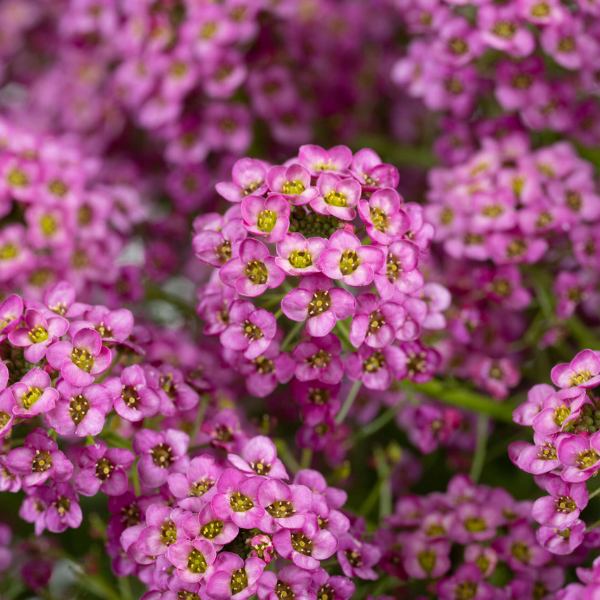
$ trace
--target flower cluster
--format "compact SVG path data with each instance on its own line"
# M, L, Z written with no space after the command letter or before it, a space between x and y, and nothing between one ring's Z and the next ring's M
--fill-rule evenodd
M553 368L551 374L552 382L559 389L547 384L538 384L531 389L525 402L514 411L514 420L521 425L534 427L534 443L514 442L509 449L511 460L521 469L536 476L536 481L541 489L548 494L534 502L531 512L533 518L541 525L536 534L541 544L555 554L570 554L582 543L586 529L585 523L579 518L582 510L586 508L590 497L596 495L597 490L588 491L587 482L600 470L600 412L597 408L597 400L591 391L600 384L600 359L597 352L585 350L576 355L570 363L559 364Z
M600 48L598 32L598 8L588 2L573 2L568 5L552 0L515 0L499 6L491 2L438 1L402 0L396 4L409 33L419 36L409 42L405 57L400 59L393 68L392 77L397 84L408 89L410 95L420 99L431 111L443 111L456 119L459 130L478 106L495 101L506 114L514 113L530 129L540 131L545 129L574 135L585 143L597 143L599 131L596 125L599 109L592 96L597 93L596 73Z
M445 493L436 492L425 496L410 495L400 498L396 503L394 512L386 519L388 527L377 530L373 543L381 550L380 567L387 573L403 580L413 587L420 581L428 582L427 590L442 600L469 598L519 600L527 598L554 598L553 594L563 586L565 581L564 566L555 560L552 553L553 544L533 528L530 516L531 502L518 502L504 489L474 484L466 475L456 475L450 481ZM578 537L578 544L584 539L585 531L579 531L573 535ZM502 574L506 569L511 573L510 581Z
M49 287L65 278L79 292L116 285L119 279L135 279L134 269L119 265L118 259L135 228L147 218L147 208L142 203L139 191L132 184L118 183L102 170L101 162L85 155L74 141L36 134L32 129L15 126L0 117L0 216L3 220L0 229L0 285L5 294L20 290L33 300L42 300Z

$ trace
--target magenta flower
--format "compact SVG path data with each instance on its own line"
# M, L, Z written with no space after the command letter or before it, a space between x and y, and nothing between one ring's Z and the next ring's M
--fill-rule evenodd
M317 196L318 192L317 188L311 186L311 177L309 172L306 168L299 164L292 164L289 166L275 166L270 168L267 174L267 182L270 191L276 194L280 194L290 202L294 206L301 206L307 204Z
M561 462L558 457L557 452L558 444L570 434L557 434L547 435L536 432L534 434L534 444L525 444L519 451L517 462L517 466L527 473L538 475L550 472L560 467Z
M352 152L346 146L340 145L327 150L315 145L304 145L299 148L298 162L307 168L313 177L318 177L323 173L345 174L351 163L352 159Z
M375 285L382 299L386 301L391 299L395 290L405 294L411 294L422 288L424 282L423 277L418 267L420 251L417 245L407 240L399 240L386 247L382 247L385 257L382 267L375 273L374 278Z
M318 568L321 560L325 560L334 554L338 547L338 539L328 531L319 528L316 516L308 515L303 527L296 530L283 529L273 535L273 542L276 550L282 557L292 561L297 567L311 571Z
M201 540L184 540L178 541L168 548L168 556L170 561L176 568L176 576L185 582L192 583L198 583L203 579L208 567L214 563L216 558L216 552L214 547L210 542L200 539Z
M373 567L378 564L382 554L380 549L376 545L359 541L349 534L345 534L339 541L337 553L337 557L343 572L348 577L357 577L364 580L376 580L379 576Z
M110 393L114 401L114 409L117 414L128 421L135 422L141 421L143 418L153 416L159 411L160 399L156 391L149 387L144 371L139 365L124 368L120 377L112 378L104 382L104 386Z
M265 514L265 509L259 505L258 492L265 479L258 477L248 477L235 469L226 469L217 482L217 493L211 501L212 508L218 518L227 521L232 521L242 529L251 529L257 526Z
M221 521L213 510L210 501L202 507L198 514L194 514L187 516L183 523L183 529L185 534L191 539L201 539L203 538L209 542L218 550L235 539L239 532L239 527L232 521Z
M44 297L44 304L53 312L60 316L72 318L81 316L85 311L89 310L90 306L86 304L76 302L76 293L74 288L66 281L60 281L48 289Z
M230 202L239 203L245 198L252 195L260 196L264 195L267 190L266 177L267 172L265 163L259 160L248 158L244 158L235 162L232 169L232 181L217 183L215 188L220 195Z
M236 454L228 454L228 461L235 467L244 473L251 475L255 474L269 478L288 479L289 477L281 460L277 458L277 451L274 443L268 437L259 435L252 438L245 444L241 452L241 457Z
M344 289L334 287L332 281L326 276L322 274L314 274L302 277L298 288L291 291L284 297L281 303L281 307L285 315L292 320L301 322L307 319L306 327L309 334L313 337L322 337L331 332L338 320L344 320L354 312L355 301L352 295Z
M139 457L137 468L141 482L150 487L159 487L165 483L171 473L185 473L188 469L190 462L187 452L190 439L188 435L182 431L171 429L167 429L159 433L146 429L138 431L133 437L132 446L134 451Z
M354 583L348 578L341 576L330 576L325 569L320 568L311 571L312 579L310 591L314 592L317 598L322 598L323 593L328 594L332 591L335 595L336 600L348 600L354 595L355 589Z
M264 562L258 558L251 557L244 560L237 555L229 552L221 552L217 558L212 568L210 576L207 573L206 591L208 595L216 600L245 600L256 594L258 587L258 582L266 566Z
M355 177L365 191L374 191L378 188L397 188L399 181L399 177L398 170L391 165L383 164L379 156L372 149L362 149L355 154L352 160L350 171L351 175Z
M358 211L361 219L366 225L367 234L377 244L388 245L395 239L406 233L410 227L410 217L399 207L403 200L397 192L390 188L376 190L368 200L361 200L358 205Z
M79 437L94 436L99 434L104 426L105 418L112 406L112 398L110 393L103 385L95 384L84 387L74 387L61 378L56 385L58 395L56 406L46 417L47 423L61 435L75 435Z
M581 545L584 540L586 527L585 523L578 519L572 526L563 530L559 530L555 528L542 526L536 530L536 538L539 544L546 550L553 554L560 555L565 555L572 554L575 549Z
M356 216L356 210L354 210L360 200L361 192L360 184L353 179L342 179L338 176L330 173L323 173L318 178L317 183L318 195L310 201L311 208L316 212L323 215L331 215L340 219L348 221L352 221Z
M600 359L594 350L583 350L577 354L570 364L564 363L556 366L552 369L551 374L552 382L557 386L561 388L567 388L577 386L583 389L588 389L596 387L600 381Z
M215 485L220 476L223 471L222 467L216 463L214 457L207 455L202 455L191 460L186 474L180 473L174 473L168 476L168 484L171 494L176 498L180 500L191 497L199 497L208 502L213 498L217 491Z
M276 573L272 571L264 571L259 581L257 594L260 600L278 600L282 590L286 592L286 597L303 599L308 597L307 592L310 586L312 578L311 572L303 570L292 564L285 565Z
M444 539L438 540L431 540L417 534L410 537L410 543L407 544L407 550L402 563L407 574L414 579L421 579L438 578L447 573L451 566L451 562L449 557L450 549L449 541Z
M8 335L10 343L15 346L25 348L24 355L26 360L32 363L36 363L46 356L47 350L50 345L67 332L70 323L62 317L58 316L46 319L40 311L30 308L25 311L25 327L12 330Z
M277 331L277 324L274 315L263 308L255 308L251 302L238 300L232 303L229 309L229 326L221 333L220 338L221 343L224 347L243 352L245 357L251 360L264 353L270 344Z
M189 385L185 382L186 378L180 369L175 368L169 363L165 363L157 369L144 364L147 386L158 394L160 401L160 412L166 416L174 415L177 410L189 410L193 408L198 404L199 396L197 392Z
M289 229L290 217L290 206L286 199L282 196L277 194L273 194L265 199L259 196L251 195L244 199L241 206L241 209L244 221L244 226L248 232L256 236L265 237L266 243L279 242L286 236Z
M305 383L300 381L296 374L296 378L291 382L290 386L293 398L301 406L302 418L303 422L310 426L316 425L324 420L327 414L336 414L339 412L340 404L339 392L340 388L340 384L331 385L313 380Z
M52 383L49 374L37 367L27 373L20 382L14 384L11 389L13 394L16 405L13 409L14 416L18 418L32 418L40 414L46 413L54 408L59 396L57 390L52 387Z
M17 328L22 321L24 307L22 298L20 296L13 294L5 299L0 305L0 341L4 341L10 332Z
M94 444L85 447L79 456L78 463L80 470L75 479L75 489L84 496L95 496L99 490L110 496L119 496L127 492L128 482L126 471L134 464L135 454L127 449L115 448L108 449L104 441L99 441Z
M344 230L339 230L334 233L329 240L329 246L321 255L318 264L323 273L332 279L340 279L346 284L352 286L364 286L369 284L373 281L374 273L380 271L385 263L385 256L380 248L372 246L363 246L358 238L353 234Z
M225 284L236 289L241 296L255 297L263 294L266 290L279 287L285 278L285 274L275 263L275 259L270 256L269 251L265 245L255 239L246 239L240 245L238 258L233 258L220 268L220 278Z
M49 437L43 429L37 428L30 432L25 439L24 446L11 450L6 459L6 464L12 473L23 477L23 485L27 487L43 485L49 478L58 483L70 480L73 470L73 465L58 448L56 441Z
M400 305L393 302L382 302L373 294L363 294L356 299L356 308L350 332L350 340L353 346L359 348L364 341L369 347L380 349L391 345L395 339L396 332L406 319L406 310Z
M560 392L550 394L543 402L542 409L539 413L533 420L532 425L535 431L540 433L549 435L561 431L566 428L571 426L571 423L580 415L582 407L589 401L584 391L577 387L560 390Z
M440 600L454 600L460 597L463 589L467 589L473 600L491 600L493 596L493 590L492 586L483 580L483 575L479 567L471 563L467 563L460 566L451 577L443 579L437 583L436 591Z
M15 420L14 409L18 407L11 389L3 389L0 393L0 441L10 433L12 429ZM8 375L8 371L3 364L4 369L0 369L5 375L4 379L7 379ZM6 385L6 380L3 384Z
M167 506L156 503L149 506L145 514L146 527L142 526L135 543L133 547L143 554L150 557L155 557L163 555L168 551L169 547L176 543L180 537L185 538L183 531L183 523L188 514L180 508L173 509L169 506Z
M514 57L523 58L532 53L535 47L535 39L532 33L525 26L517 12L517 3L503 6L497 6L487 5L480 8L478 12L477 21L478 26L481 31L481 37L484 43L497 50L503 51Z
M597 432L587 439L578 435L564 434L556 443L559 465L561 462L564 467L561 473L562 480L569 483L577 483L584 482L596 474L600 466L600 432Z
M210 214L205 214L197 218L194 222L194 228L196 232L192 239L192 247L196 257L203 262L216 267L220 267L225 264L231 259L238 257L240 244L246 239L248 235L241 218L232 218L228 220L216 214L217 219L212 219Z
M501 513L497 506L489 505L480 505L474 502L464 502L457 507L450 528L449 534L452 540L465 545L474 542L481 542L493 539L496 535L496 529L502 522L502 518Z
M69 330L70 335L74 337L78 331L84 328L90 328L96 330L100 335L104 342L108 342L121 343L125 342L131 333L134 323L133 314L127 309L119 309L112 311L105 307L98 305L85 313L83 320L71 323Z
M265 509L266 513L261 520L259 528L265 533L275 533L281 529L301 529L304 525L312 506L312 493L306 486L298 485L289 486L276 479L270 479L261 486L258 495L259 504Z
M327 249L328 243L324 238L316 237L311 237L307 240L301 233L288 233L277 245L277 254L279 255L275 260L276 264L284 271L288 274L294 276L310 274L319 272L318 261L323 251Z
M46 506L45 517L45 525L48 530L54 533L62 533L69 527L75 529L81 525L82 519L82 513L81 508L78 502L79 497L69 482L57 483L53 486L45 486L39 489L40 498Z
M111 349L103 346L100 334L94 330L84 329L76 333L71 342L56 342L48 350L47 357L48 361L53 368L61 371L63 378L70 384L77 387L84 387L94 383L94 377L109 369L112 359Z
M568 483L556 476L546 475L545 483L546 491L551 495L540 498L533 503L531 515L536 521L542 525L556 528L561 530L572 526L577 520L582 509L587 506L589 494L586 489L585 483Z
M555 393L555 389L551 386L547 384L537 384L530 389L527 395L527 401L517 407L513 413L513 420L517 423L524 426L532 426L533 420L542 409L543 403L549 395Z
M330 333L322 337L313 338L308 341L301 341L292 352L292 357L296 362L294 374L299 382L318 380L327 384L336 384L340 382L343 376L343 363L340 357L341 351L341 342L335 334Z
M381 349L375 349L363 344L356 353L348 354L345 363L345 371L348 378L352 381L357 381L361 380L367 389L376 390L385 390L389 388L394 378L400 380L407 374L407 356L398 346L391 346Z
M529 572L533 568L538 568L547 563L551 557L548 551L541 547L537 542L531 527L528 523L517 523L509 529L508 535L501 537L494 541L492 546L498 553L500 559L506 561L509 567L516 572Z

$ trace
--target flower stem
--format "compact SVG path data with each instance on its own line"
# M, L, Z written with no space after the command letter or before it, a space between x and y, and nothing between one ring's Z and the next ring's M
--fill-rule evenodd
M357 380L359 381L354 382L342 407L335 420L336 424L342 423L353 404L362 385L362 380Z
M209 400L209 394L202 394L200 398L200 402L196 419L190 435L190 441L193 443L196 439L202 425L207 408Z
M598 488L589 494L589 499L593 498L599 494L600 494L600 487Z
M280 348L281 352L285 351L294 339L299 331L301 330L305 323L304 321L299 321L301 322L296 322L287 335L284 340Z
M276 439L275 443L278 455L287 467L294 473L300 470L300 466L290 451L288 446L285 440L281 439Z
M402 405L402 403L398 403L398 404L388 409L382 413L374 420L370 423L357 431L352 440L354 443L364 438L371 436L385 426L388 422L392 420Z
M477 420L476 435L476 448L471 467L470 476L473 482L477 482L481 475L485 461L489 422L489 418L485 415L480 413Z
M599 526L600 526L600 520L598 520L586 528L586 533L587 533Z
M304 448L302 452L301 460L300 465L300 469L309 469L311 464L313 454L312 450L308 448Z
M120 360L124 351L121 347L115 354L115 356L112 362L107 371L101 374L96 383L102 383L111 373L116 365Z
M138 472L137 469L137 465L138 459L136 459L135 463L132 467L132 474L134 489L136 497L140 497L141 493L139 478Z

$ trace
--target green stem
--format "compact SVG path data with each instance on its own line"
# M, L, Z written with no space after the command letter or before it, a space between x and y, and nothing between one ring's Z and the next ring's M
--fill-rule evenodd
M149 300L161 300L171 304L190 317L196 319L197 315L194 307L187 304L185 300L175 295L165 291L153 283L147 282L145 285L146 298Z
M600 520L599 520L594 523L586 528L586 533L587 533L599 526L600 526Z
M379 490L379 505L380 519L391 514L392 512L392 493L390 477L391 470L386 458L385 451L380 447L376 445L374 452L376 467L380 483Z
M444 380L434 379L424 384L418 384L405 380L400 383L400 387L404 389L419 392L446 403L487 415L499 421L509 423L513 423L512 413L515 406L508 402L500 403L495 402L483 395L470 390L466 388L459 387L452 383Z
M298 472L300 470L300 466L294 457L291 453L287 444L284 439L276 439L275 443L278 455L287 467L294 473Z
M335 420L336 424L342 423L353 404L362 385L362 380L357 380L359 381L354 382L342 407Z
M377 418L367 425L363 427L354 435L352 440L354 443L364 438L371 436L382 428L395 417L396 414L403 404L398 402L398 404L388 409L379 415Z
M309 469L311 464L312 460L313 453L311 449L305 448L304 448L302 452L301 460L300 465L300 469Z
M202 394L200 398L200 404L198 408L198 413L191 432L190 437L190 441L193 442L195 441L198 434L203 423L204 417L208 406L209 400L209 394Z
M278 320L283 314L283 312L281 308L274 314L276 320Z
M300 331L306 322L302 321L300 322L296 322L287 335L284 340L280 348L281 352L285 351L294 339L299 331Z
M342 321L337 321L333 331L337 332L346 348L350 350L354 350L354 348L350 341L349 334L346 324Z
M102 383L111 373L116 365L120 360L124 351L121 347L116 353L115 351L115 356L112 362L107 371L100 375L96 383Z
M593 498L599 494L600 494L600 487L598 488L589 494L589 499Z
M482 472L485 461L488 434L489 418L485 415L480 413L477 420L476 435L476 448L471 467L470 476L474 483L478 482Z
M134 465L132 467L132 474L134 489L136 497L140 497L141 493L140 483L137 468L138 459L136 458Z

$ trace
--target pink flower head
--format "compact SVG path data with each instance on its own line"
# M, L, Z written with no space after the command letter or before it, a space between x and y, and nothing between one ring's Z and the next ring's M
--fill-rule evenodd
M14 410L17 406L13 393L11 389L3 389L0 393L0 441L11 432L15 419ZM5 368L0 368L0 373L2 373L2 378L5 380L4 385L6 385L6 381L8 377L8 370L5 365L1 365Z
M338 560L344 574L348 577L357 577L364 580L374 580L378 578L378 574L373 567L378 564L382 554L380 549L376 545L359 541L349 534L345 534L339 541L337 553Z
M117 414L128 421L135 422L140 421L145 417L153 416L158 412L160 405L160 399L155 390L149 388L144 370L138 365L124 368L119 378L111 378L104 383L104 387L108 389L114 401L114 409Z
M83 515L81 508L78 502L79 497L70 483L67 482L57 483L53 486L45 486L38 490L42 501L47 507L45 515L45 525L48 530L54 533L62 533L69 527L75 529L81 525Z
M312 177L319 177L323 172L344 175L352 162L352 153L348 147L340 145L327 150L315 145L302 145L299 151L298 160L302 165L308 169Z
M404 557L403 564L405 570L408 575L415 579L419 579L438 578L446 574L450 568L451 564L449 556L450 546L448 540L430 540L418 534L414 534L407 545L407 551Z
M190 462L187 452L190 439L188 435L182 431L171 429L167 429L159 433L146 429L137 432L133 437L132 446L139 459L137 466L139 476L142 483L150 487L159 487L165 483L171 473L185 473L188 469Z
M318 178L317 183L318 195L310 201L311 208L316 212L323 215L331 215L343 220L352 221L356 215L354 208L358 204L361 194L361 186L353 179L342 179L338 176L330 173L323 173Z
M311 177L309 172L306 168L299 164L293 164L289 166L275 166L270 168L267 174L267 182L270 191L276 194L280 194L290 202L294 206L301 206L307 204L317 196L318 191L315 187L311 187Z
M287 479L289 477L281 460L277 458L277 451L274 443L267 436L255 436L248 441L244 446L241 453L241 457L235 454L229 454L228 457L229 462L242 472L251 475L255 475L264 476L268 478Z
M406 318L406 310L400 305L393 302L382 302L373 294L363 294L357 298L356 309L350 332L350 341L357 349L363 342L373 348L385 348L394 342L398 328L403 324Z
M319 272L318 261L323 251L327 249L328 243L324 238L318 237L311 237L307 240L301 233L288 233L277 245L277 254L279 255L275 260L276 264L284 271L288 274L294 276L311 274Z
M462 593L461 589L467 589L474 594L471 597L475 600L491 600L493 596L493 590L492 586L483 580L483 575L478 566L472 563L467 563L460 566L451 577L443 579L437 583L436 591L440 600L453 600L458 597Z
M554 527L560 530L570 527L576 522L582 509L587 506L589 494L586 489L585 483L567 483L559 477L551 475L546 475L545 483L546 491L551 495L540 498L533 503L531 515L540 524L550 527Z
M532 425L535 431L544 434L550 435L558 432L570 427L572 423L580 415L582 407L589 401L583 389L575 387L561 390L560 392L548 395L543 402L540 412L533 418Z
M240 245L238 258L233 258L220 268L220 278L225 284L236 289L239 294L243 296L254 297L259 296L267 290L279 287L285 278L285 274L275 263L275 259L270 256L268 248L259 241L252 239L246 239Z
M231 259L238 256L240 244L247 238L247 232L240 217L226 220L218 215L216 220L206 218L211 216L207 214L200 217L194 221L194 228L196 232L192 240L193 251L198 259L205 263L219 268ZM203 221L198 220L204 217Z
M191 539L204 539L209 542L218 550L235 539L239 532L239 528L233 521L221 520L213 510L210 501L202 507L198 514L193 514L187 517L183 523L183 528L186 535Z
M18 327L22 320L24 307L22 298L14 293L1 302L0 307L0 341L3 341L11 331Z
M516 3L504 6L485 5L478 10L478 23L484 43L493 48L507 53L515 57L522 58L531 54L535 47L535 39L533 35L525 26L517 12Z
M584 482L595 474L600 468L600 432L596 432L588 439L578 435L564 434L562 438L557 444L557 451L558 459L564 467L561 473L561 477L565 482L572 483Z
M288 564L283 566L277 573L270 571L265 571L259 580L258 591L259 600L278 600L281 588L286 592L286 596L297 598L300 600L309 599L308 592L312 579L311 572L302 569L292 564Z
M331 332L338 320L344 320L354 312L355 301L352 295L345 290L333 286L331 279L323 274L314 274L302 277L299 287L289 292L282 300L281 307L285 315L292 320L300 322L308 319L306 326L309 335L316 337L322 337Z
M74 337L78 331L84 328L88 328L96 330L100 335L104 342L108 342L121 343L125 342L131 333L134 323L133 314L127 309L119 309L112 311L105 307L98 305L85 313L82 320L71 323L69 333Z
M407 359L405 353L396 346L391 346L381 349L375 349L363 344L356 353L349 354L346 359L345 366L346 375L352 382L361 380L367 389L376 390L388 390L394 378L400 380L407 372Z
M411 294L423 287L424 281L418 266L420 251L417 245L407 240L399 240L382 249L385 255L384 265L374 274L374 281L378 292L383 300L391 300L395 290L405 294Z
M11 388L16 405L13 410L14 416L18 418L32 418L38 415L46 413L54 408L59 395L58 391L52 387L52 383L49 374L37 367L30 371L22 378L20 382L15 383Z
M395 190L390 188L384 188L374 192L368 200L361 200L358 205L358 210L360 217L365 224L368 235L374 242L384 245L388 245L395 239L407 232L411 225L409 216L399 207L403 200Z
M220 334L220 342L227 348L244 352L244 356L249 359L254 359L263 354L270 344L277 331L277 325L274 315L263 308L255 308L250 301L235 300L229 308L229 326Z
M534 434L534 444L526 444L518 451L517 466L526 472L536 475L550 472L560 467L560 461L557 454L557 449L560 442L570 435L564 433L547 435L536 432Z
M330 333L325 336L313 338L307 341L301 341L292 352L292 356L296 363L294 372L297 380L302 382L317 380L326 384L336 384L340 382L343 376L343 364L340 357L341 351L341 342L335 334Z
M213 564L216 558L216 554L215 547L208 541L201 539L193 540L181 540L168 547L168 556L170 561L176 568L176 576L184 582L193 583L198 583L203 579L209 566Z
M62 317L58 316L46 319L41 312L33 308L28 308L25 313L25 326L11 331L8 336L10 343L16 346L25 348L24 355L26 360L33 363L37 363L46 355L48 347L67 332L69 325L68 321Z
M272 536L276 551L284 558L291 560L297 566L306 570L313 570L319 568L321 560L325 560L334 554L338 547L338 539L328 531L319 528L316 516L308 515L303 527L296 530L283 529Z
M63 378L70 384L77 387L84 387L93 383L95 377L108 369L112 361L112 354L110 349L102 345L102 339L99 333L91 329L83 329L75 334L71 342L56 342L48 349L47 356L48 361L53 368L61 371Z
M583 350L577 354L570 364L565 363L555 366L551 372L551 377L554 384L561 388L578 387L585 390L596 387L600 381L600 359L595 351L589 350Z
M350 172L361 185L365 191L374 191L378 188L397 188L399 181L399 177L398 170L391 165L383 164L379 156L372 149L362 149L355 154L352 161Z
M552 554L561 555L571 554L575 549L581 545L584 540L586 526L583 521L577 520L571 527L561 530L551 527L542 526L537 529L536 534L536 539L541 546Z
M69 481L73 471L73 465L58 448L56 441L49 437L43 429L37 428L32 431L26 436L24 446L10 451L6 460L6 464L12 473L23 477L23 485L28 487L43 485L49 478L57 482Z
M329 240L328 249L323 252L317 264L324 274L333 279L341 279L345 284L358 287L368 285L373 281L374 273L380 271L385 263L385 255L380 248L372 246L362 246L360 240L353 234L344 230L339 230L333 234Z
M217 493L211 501L211 506L218 518L227 521L231 520L238 526L245 529L251 529L257 526L265 514L265 509L259 505L258 494L259 490L265 479L261 477L248 477L236 469L226 469L221 476L217 484Z
M126 471L134 464L135 454L128 450L121 448L114 448L108 449L104 441L99 441L94 444L85 447L79 456L78 463L80 469L75 479L75 489L84 496L95 496L99 490L110 496L119 496L127 492L128 482Z
M323 594L329 594L332 590L335 595L336 600L349 600L354 594L355 590L355 586L351 579L339 575L330 576L326 570L321 568L311 571L312 579L310 590L315 594L317 598L322 598Z
M222 467L216 463L214 457L207 455L202 455L191 460L187 473L173 473L169 475L168 480L169 490L174 497L180 500L197 497L208 502L213 498L217 491L216 483L223 471Z
M276 479L270 479L261 486L258 496L259 502L266 512L259 526L261 530L267 533L275 533L281 529L301 529L305 523L312 506L312 493L306 486L298 485L287 485Z
M155 557L163 555L168 551L169 547L176 543L180 537L185 538L183 530L183 523L188 513L179 508L173 509L169 506L167 506L156 503L150 505L147 509L145 517L146 527L141 526L141 530L138 534L134 544L134 549L148 557Z
M252 195L245 198L242 203L241 208L244 221L244 226L248 232L256 236L265 237L265 241L269 243L276 242L280 242L285 238L289 228L290 210L290 206L286 199L281 195L277 194L273 194L265 199L259 196Z
M206 591L208 595L216 600L245 600L256 594L258 587L258 582L266 566L264 562L258 558L252 557L244 560L237 555L229 552L221 552L217 558L210 572L206 574Z

